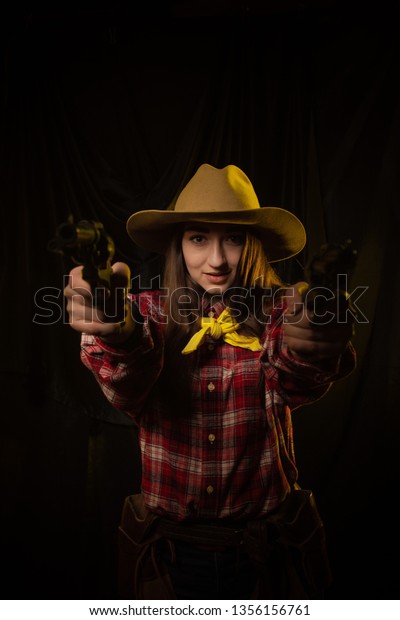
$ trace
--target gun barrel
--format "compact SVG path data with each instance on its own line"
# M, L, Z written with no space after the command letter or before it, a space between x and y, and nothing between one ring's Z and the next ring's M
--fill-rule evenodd
M66 222L59 226L57 232L57 236L62 246L89 245L95 243L98 237L98 233L92 224L83 222L81 222L77 225Z

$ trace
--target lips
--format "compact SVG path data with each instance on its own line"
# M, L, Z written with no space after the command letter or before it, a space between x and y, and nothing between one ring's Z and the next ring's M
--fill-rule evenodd
M230 273L229 272L227 273L215 273L217 274L211 273L206 273L205 275L210 282L215 283L224 283L229 277Z

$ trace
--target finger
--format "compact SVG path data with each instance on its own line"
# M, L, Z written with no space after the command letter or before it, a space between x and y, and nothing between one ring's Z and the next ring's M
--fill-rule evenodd
M312 343L310 342L303 346L298 346L298 343L287 342L287 346L291 353L306 361L313 362L329 359L338 358L343 352L344 346L340 344L324 343Z
M128 265L122 262L117 262L112 265L112 273L111 280L114 287L120 287L127 288L129 287L131 274L130 269Z
M284 342L289 349L301 356L313 357L317 359L339 356L343 351L347 345L350 339L343 334L341 334L339 338L333 340L327 339L314 339L295 336L291 334L284 335Z
M108 323L93 321L88 321L79 319L71 323L71 327L76 331L90 335L95 336L102 337L106 337L115 335L119 335L124 327L124 322L112 323Z
M315 327L311 325L305 326L299 323L288 323L283 326L285 335L294 338L301 340L308 340L318 342L325 342L344 341L350 338L353 332L352 324L333 324L322 328L319 326Z
M93 296L90 285L83 284L82 286L72 286L69 283L64 289L64 294L71 303L75 303L85 305L93 305Z
M82 274L82 266L78 266L71 270L69 274L66 276L66 280L64 290L64 294L71 295L71 291L79 291L82 295L87 296L87 292L91 292L91 287L89 283L83 279Z
M93 324L99 326L107 323L107 317L105 317L103 312L98 310L96 306L89 306L73 304L69 309L67 305L67 307L70 323L83 323L89 326Z
M297 283L292 286L287 288L283 297L286 305L286 314L297 314L302 312L304 307L304 297L308 291L309 285L305 282L302 281Z
M333 339L311 338L304 337L303 334L298 335L296 334L290 333L284 335L284 343L289 349L291 351L302 357L318 359L337 357L343 352L350 340L351 334L340 333L337 338Z

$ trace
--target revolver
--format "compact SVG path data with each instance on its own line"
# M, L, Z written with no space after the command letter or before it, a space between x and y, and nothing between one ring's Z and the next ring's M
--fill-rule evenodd
M104 299L104 295L108 296L111 286L111 277L112 273L111 262L115 253L115 246L113 240L106 232L101 222L89 220L82 220L75 224L71 215L67 221L63 223L57 228L56 235L48 244L48 249L71 259L76 265L83 265L82 278L90 283L96 306Z

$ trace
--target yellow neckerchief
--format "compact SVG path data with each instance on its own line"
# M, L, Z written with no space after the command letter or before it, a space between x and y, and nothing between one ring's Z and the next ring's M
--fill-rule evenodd
M226 308L217 319L209 317L203 317L201 320L201 329L192 336L188 343L182 351L182 354L188 354L194 352L204 341L208 334L216 341L223 336L224 341L233 346L237 346L255 351L261 351L262 347L258 337L237 334L237 330L240 328L240 324L235 321L231 316L228 308Z

